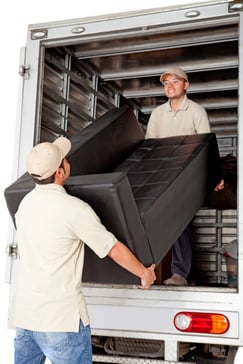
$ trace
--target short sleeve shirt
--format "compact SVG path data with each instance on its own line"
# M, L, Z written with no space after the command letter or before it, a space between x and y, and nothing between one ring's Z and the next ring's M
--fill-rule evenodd
M169 101L164 104L159 106L153 110L150 117L147 128L146 134L146 138L161 138L174 136L181 135L187 135L203 133L210 133L210 127L209 122L206 111L202 106L191 100L185 95L184 99L179 109L175 113L171 107Z
M80 318L85 326L90 323L86 305L81 286L85 243L101 258L105 257L117 241L116 237L101 224L100 220L91 207L83 201L68 194L62 186L54 184L38 185L29 193L23 199L16 214L17 237L19 254L16 303L14 321L16 326L35 331L64 332L78 332Z

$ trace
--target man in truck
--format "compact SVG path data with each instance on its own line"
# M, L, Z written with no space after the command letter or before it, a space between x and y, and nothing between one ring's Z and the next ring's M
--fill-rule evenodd
M186 93L189 86L189 82L187 74L179 67L174 67L160 75L160 81L163 85L165 94L168 99L166 103L155 108L151 114L147 127L146 134L146 138L162 138L180 135L186 135L202 133L210 133L210 126L206 110L201 106L187 97ZM188 286L187 279L191 271L193 247L192 246L192 234L189 225L175 243L172 248L171 277L163 282L168 286ZM225 187L223 179L215 188L216 191L220 190Z
M71 148L71 143L66 137L59 137L53 143L45 142L36 145L31 151L27 160L27 170L35 182L35 188L23 198L15 215L19 253L17 290L14 322L16 327L15 348L15 364L35 364L44 363L47 357L53 364L61 363L68 364L92 364L92 353L91 336L87 309L81 286L84 255L84 245L86 244L101 258L108 256L121 266L138 277L141 282L140 289L148 289L155 280L154 265L146 268L123 243L117 241L116 237L103 226L94 211L88 204L76 197L69 195L64 188L65 183L70 175L70 165L66 157Z

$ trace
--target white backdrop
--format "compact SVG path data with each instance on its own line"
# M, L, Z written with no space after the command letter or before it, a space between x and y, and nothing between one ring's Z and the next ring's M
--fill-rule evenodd
M176 5L186 3L197 3L202 0L135 0L131 1L97 0L78 1L72 0L43 0L38 3L38 1L25 0L17 1L8 0L4 5L4 10L2 4L0 27L1 50L0 63L1 67L0 94L1 135L2 139L0 143L0 167L1 171L0 186L0 269L1 306L0 323L0 362L6 364L13 363L13 341L14 331L7 329L8 301L9 286L5 281L5 266L6 256L5 252L8 238L8 228L10 221L3 194L4 189L12 182L14 153L14 143L16 124L19 76L18 72L20 48L26 44L27 25L38 23L82 17L144 9Z

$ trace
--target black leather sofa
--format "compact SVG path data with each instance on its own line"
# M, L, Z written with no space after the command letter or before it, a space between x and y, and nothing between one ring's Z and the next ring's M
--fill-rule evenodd
M164 257L206 199L220 178L220 167L217 141L214 133L158 139L144 139L144 133L129 106L111 110L82 131L71 138L72 148L68 156L71 166L72 174L65 186L68 192L90 203L106 227L116 235L117 239L125 243L145 265L158 264ZM117 265L108 257L101 260L88 248L86 248L83 278L84 282L122 284L135 284L139 283L137 278ZM26 173L5 190L5 197L8 208L14 223L14 215L23 196L34 187L32 178Z

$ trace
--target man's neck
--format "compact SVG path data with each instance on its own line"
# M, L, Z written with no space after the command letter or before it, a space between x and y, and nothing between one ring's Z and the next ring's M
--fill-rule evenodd
M173 111L177 111L180 107L184 99L185 95L179 98L174 98L169 100L171 108Z

